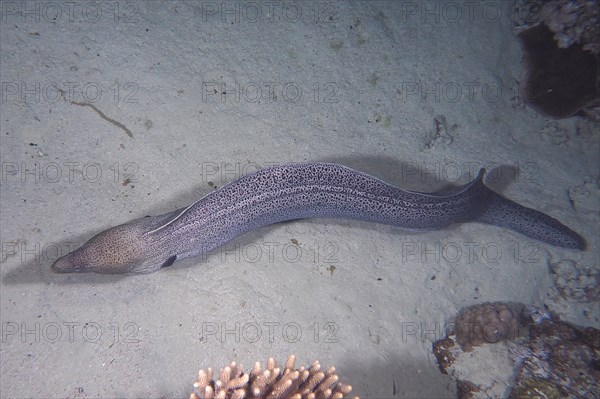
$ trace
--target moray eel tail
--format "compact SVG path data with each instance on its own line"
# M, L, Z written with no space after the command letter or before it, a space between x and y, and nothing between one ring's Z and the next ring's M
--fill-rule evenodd
M489 190L489 198L484 211L473 221L485 223L507 228L513 230L533 239L548 243L552 245L568 249L585 251L587 246L584 238L577 233L561 223L557 220L543 213L521 205Z

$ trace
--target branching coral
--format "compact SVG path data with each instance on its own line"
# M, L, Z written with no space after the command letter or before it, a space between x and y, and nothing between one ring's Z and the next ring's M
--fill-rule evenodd
M256 362L252 371L248 374L244 372L242 367L234 362L220 370L217 380L213 380L213 372L211 368L199 370L198 379L191 394L189 399L242 399L246 398L293 399L340 399L351 393L352 386L340 383L334 366L322 372L320 363L316 360L308 370L304 367L296 369L294 365L296 356L290 355L283 369L279 367L273 358L269 358L266 369L262 371L260 363Z

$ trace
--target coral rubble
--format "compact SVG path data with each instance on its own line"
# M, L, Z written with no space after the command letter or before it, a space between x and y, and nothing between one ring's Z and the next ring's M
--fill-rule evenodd
M567 48L576 43L581 44L583 49L589 51L594 54L600 54L600 7L597 0L551 0L544 4L541 9L541 19L544 23L554 34L554 38L560 48Z
M600 300L600 271L596 268L580 264L572 260L562 260L550 264L552 275L554 280L555 286L562 297L572 299L582 303L595 302Z
M525 103L544 114L556 118L570 117L582 110L593 110L600 102L600 7L597 0L525 0L520 2L517 8L520 31L518 35L523 47L524 76L520 84L520 91Z
M485 345L474 347L475 341L471 340L464 346L473 352L468 353L459 346L458 336L451 335L433 344L433 353L437 359L441 371L456 380L460 398L489 398L493 397L522 399L527 398L597 398L600 393L600 330L592 327L580 328L561 321L545 309L525 305L519 313L523 332L514 341L505 341L499 345ZM488 314L493 314L489 303L468 308L460 314L468 322L481 317L476 315L486 308ZM502 306L494 305L495 312L499 315ZM514 312L510 320L517 320Z
M562 397L597 398L600 393L600 330L590 327L580 329L563 322L550 318L544 318L532 322L526 354L523 358L519 359L522 366L518 373L513 393L515 397L533 397L527 394L545 392L546 397Z
M518 36L521 41L523 49L524 76L520 84L520 91L525 103L542 113L555 118L563 118L573 116L582 109L596 105L600 98L600 89L598 69L599 61L598 56L581 49L581 45L577 44L565 49L559 48L553 37L552 33L544 24L540 24L521 32Z
M299 399L303 398L314 399L341 399L350 393L353 388L349 385L340 383L334 366L324 371L317 360L308 369L304 367L296 369L294 365L295 361L295 356L291 354L282 370L273 358L269 358L266 369L262 370L259 362L255 363L253 370L248 374L243 371L242 367L233 362L228 366L222 368L216 381L213 378L213 372L211 368L199 370L198 379L191 394L189 399L237 399L250 398Z

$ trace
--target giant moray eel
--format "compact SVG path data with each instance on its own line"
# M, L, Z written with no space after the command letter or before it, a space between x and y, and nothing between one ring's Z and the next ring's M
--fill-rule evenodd
M400 189L369 175L338 164L330 163L306 163L277 166L263 169L227 184L185 208L162 215L140 218L99 233L78 249L60 258L51 267L56 272L91 271L101 273L148 273L171 265L177 260L206 253L244 233L274 223L296 219L321 217L353 219L393 225L403 229L416 230L440 229L455 223L468 222L482 222L511 229L528 237L556 246L576 250L584 250L586 244L582 237L550 216L507 199L486 187L483 181L485 170L481 170L475 180L459 188L443 194L429 194Z

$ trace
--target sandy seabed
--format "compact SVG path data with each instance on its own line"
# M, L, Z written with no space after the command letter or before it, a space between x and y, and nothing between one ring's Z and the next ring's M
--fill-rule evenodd
M516 85L521 76L520 49L514 35L510 2L388 2L384 1L328 2L4 2L0 29L2 98L0 127L2 167L1 202L2 281L0 298L2 327L0 396L4 398L127 398L187 397L199 368L222 366L232 360L248 366L271 355L283 361L292 352L303 365L316 359L333 366L360 397L451 398L456 396L454 381L439 372L431 343L445 336L449 321L462 307L486 301L508 301L546 307L574 324L598 327L598 298L584 298L569 290L552 265L571 262L584 270L598 271L599 173L598 126L580 116L558 121L547 119L521 103ZM553 248L491 225L461 224L439 232L409 233L387 226L339 220L307 220L275 225L248 233L208 256L185 260L154 274L131 276L53 274L49 265L103 229L149 214L159 214L182 207L241 175L269 165L305 161L334 161L359 169L404 188L427 192L470 181L482 166L490 170L488 184L515 201L554 216L588 239L588 251L582 253Z

